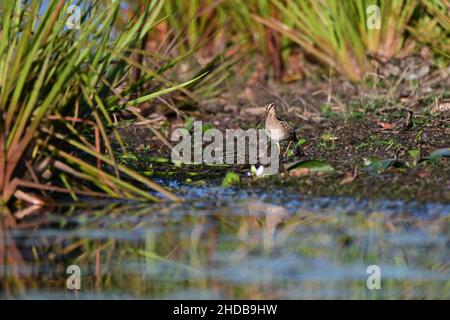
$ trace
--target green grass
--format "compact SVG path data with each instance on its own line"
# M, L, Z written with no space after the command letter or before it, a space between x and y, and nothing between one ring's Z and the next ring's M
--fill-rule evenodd
M412 33L417 40L429 46L433 50L446 59L446 63L448 66L448 58L450 58L450 19L449 15L450 5L450 0L425 0L421 2L425 8L426 13L423 14L419 20L413 26L409 26L407 30Z
M335 0L313 1L288 1L272 0L273 4L277 7L281 14L281 18L271 17L267 19L258 15L252 15L255 20L273 29L287 37L321 62L331 66L351 80L361 81L372 68L367 55L369 53L381 56L387 59L392 58L403 50L405 41L405 29L416 6L415 2L399 0L378 2L373 0L361 1L350 1L340 2ZM370 17L366 11L368 7L374 4L379 5L381 14L381 29L372 29L368 27L366 22Z
M418 51L423 44L429 46L439 55L448 58L450 50L449 43L449 35L448 1L428 0L423 2L403 0L351 0L347 1L331 0L312 0L296 1L292 0L204 1L167 0L164 5L164 11L168 16L168 30L175 30L176 37L182 39L179 50L185 51L202 43L207 51L214 51L216 47L222 48L227 45L237 45L266 59L266 73L272 68L275 78L280 78L282 73L294 68L293 61L303 64L297 48L325 66L330 66L349 79L355 81L363 81L367 74L376 71L369 56L374 56L388 62L392 58L405 56ZM374 5L380 8L380 28L370 28L366 22L373 21L374 13L367 8Z
M111 137L124 149L111 112L139 104L194 84L203 77L204 73L180 84L165 79L164 72L178 63L176 56L159 68L143 67L130 57L135 54L144 38L158 23L163 2L152 1L123 27L117 28L116 24L120 11L120 2L103 4L97 1L79 6L82 10L80 29L69 29L66 24L68 18L66 1L52 1L40 16L40 10L44 1L37 0L21 5L21 1L7 1L1 6L0 71L0 105L2 117L0 117L0 203L7 204L20 191L25 192L32 201L39 201L42 190L70 194L74 199L77 194L158 201L162 195L172 200L179 200L175 195L136 172L118 163L114 155ZM139 69L144 76L141 82L130 81L131 69ZM125 87L119 94L118 87Z

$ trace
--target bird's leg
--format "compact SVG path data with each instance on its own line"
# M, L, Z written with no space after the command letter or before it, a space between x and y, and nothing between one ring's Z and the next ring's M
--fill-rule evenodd
M289 148L292 143L292 140L290 140L285 152L283 155L283 158L287 155Z
M278 150L278 154L282 153L281 152L280 143L278 142L276 143Z

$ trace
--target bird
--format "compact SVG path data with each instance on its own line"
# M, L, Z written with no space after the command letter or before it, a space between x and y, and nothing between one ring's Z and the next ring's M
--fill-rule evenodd
M280 142L284 141L289 140L289 144L286 150L285 155L289 148L292 141L296 136L294 129L291 125L284 121L278 118L276 109L276 105L273 103L269 103L265 105L265 127L266 133L272 141L276 143L279 152L281 152L280 147Z

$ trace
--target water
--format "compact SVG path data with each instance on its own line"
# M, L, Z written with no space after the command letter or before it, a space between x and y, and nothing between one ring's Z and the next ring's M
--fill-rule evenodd
M12 218L1 218L0 256L0 298L45 299L49 298L140 299L386 299L399 298L420 299L429 298L450 299L450 204L435 204L404 203L400 201L359 201L349 198L310 198L286 194L281 189L268 192L254 192L214 187L185 187L177 185L187 201L183 203L143 204L131 203L87 202L82 206L61 206L28 216L16 223ZM81 271L81 290L73 291L66 289L68 265L78 265ZM369 290L367 286L367 268L371 265L379 266L381 273L381 289Z

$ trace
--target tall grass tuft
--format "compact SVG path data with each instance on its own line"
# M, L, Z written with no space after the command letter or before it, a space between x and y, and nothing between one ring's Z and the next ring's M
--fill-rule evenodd
M166 0L164 6L164 13L169 15L167 32L171 32L182 40L180 47L185 52L217 34L222 42L222 47L231 43L249 48L267 60L266 68L273 68L275 78L282 78L282 73L290 69L297 69L300 64L298 48L309 57L333 68L339 73L354 81L361 81L367 73L375 70L375 66L371 62L372 57L379 58L383 61L407 56L418 50L420 43L431 46L433 50L448 57L449 0L426 0L422 2L405 0L350 0L346 1L332 0L251 0L243 2L235 0L219 1L206 0L202 1ZM379 25L372 23L378 14ZM212 47L212 41L207 43L207 47Z
M203 75L178 85L164 80L162 73L177 63L173 59L161 67L153 69L143 67L130 58L138 49L143 39L160 20L163 1L150 1L121 28L114 27L121 13L121 2L79 1L80 20L67 1L5 1L1 6L0 26L0 202L7 205L14 197L34 203L45 202L49 192L61 192L69 194L76 200L79 195L104 196L119 198L159 201L161 195L173 200L179 200L176 196L152 181L116 161L110 139L110 132L121 142L109 110L124 109L194 83ZM131 68L139 68L143 74L142 81L129 82ZM153 92L146 91L150 84ZM125 88L119 92L118 87Z
M263 24L275 30L290 39L321 62L329 65L352 80L357 81L361 80L371 67L366 56L370 53L380 55L388 59L400 53L405 47L405 29L413 13L417 3L403 0L384 1L366 0L353 0L347 1L325 0L317 1L313 0L297 1L288 0L284 1L278 0L271 1L283 15L278 19L272 17L266 18L257 14L251 14L255 21ZM381 28L372 27L366 24L372 13L366 9L373 5L377 5L380 9Z
M450 0L425 0L421 2L427 14L422 14L418 22L411 26L406 29L413 34L418 41L427 45L434 51L445 58L444 60L448 66L448 60L450 57Z

